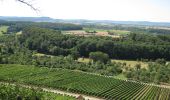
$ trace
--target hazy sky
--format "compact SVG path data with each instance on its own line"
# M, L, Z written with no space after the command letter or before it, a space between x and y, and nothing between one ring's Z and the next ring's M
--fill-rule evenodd
M40 9L40 13L36 13L28 7L14 0L2 0L4 1L0 1L0 16L46 16L54 18L65 19L86 19L103 20L107 20L136 21L145 21L170 22L170 0L36 0L32 1L32 3L36 7ZM31 0L27 0L30 1L31 1Z

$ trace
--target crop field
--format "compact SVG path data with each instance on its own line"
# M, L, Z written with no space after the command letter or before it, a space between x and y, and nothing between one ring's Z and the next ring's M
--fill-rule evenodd
M120 38L121 36L119 35L124 35L130 33L129 31L117 30L111 30L111 32L115 32L115 34L113 35L109 35L107 31L108 30L96 30L95 29L96 33L88 33L84 30L74 30L72 31L64 31L61 33L66 34L70 34L80 36L87 36L85 37L90 36L107 36L115 38Z
M63 95L65 96L58 94L52 93L44 91L40 89L27 88L19 86L19 85L10 84L8 83L9 84L5 83L0 83L0 100L9 100L10 97L10 100L20 100L19 98L23 99L24 100L76 100L76 98L69 96Z
M86 30L94 30L98 32L109 32L107 31L114 32L116 34L120 34L121 35L126 34L130 34L130 31L122 30L116 30L112 29L108 30L100 29L86 28L83 29Z
M126 34L130 34L130 31L120 30L110 30L110 31L115 33L116 34L125 35Z
M0 35L3 35L3 32L7 32L8 26L0 26Z
M169 100L170 98L170 89L168 88L159 87L154 85L150 85L142 83L132 81L122 80L117 79L108 77L89 74L61 69L47 68L41 67L43 68L31 66L17 65L0 65L0 80L2 81L6 81L15 82L33 85L45 87L51 87L51 88L63 90L71 92L89 95L98 97L103 98L109 100L161 100Z

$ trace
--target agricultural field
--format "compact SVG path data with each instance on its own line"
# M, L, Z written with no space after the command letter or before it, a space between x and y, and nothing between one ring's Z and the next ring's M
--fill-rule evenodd
M85 28L82 30L94 30L98 32L109 32L107 31L113 32L118 35L123 35L130 34L130 31L122 30L116 30L112 29L108 30L101 29L97 29L93 28L95 29L91 28Z
M69 31L62 31L63 34L68 34L80 36L91 36L92 34L87 33L83 30L71 30Z
M130 31L120 30L108 30L111 32L116 33L114 34L125 35L130 34Z
M41 67L37 67L25 65L0 65L0 80L3 81L7 81L33 85L45 87L49 87L55 89L63 90L71 92L89 95L98 97L109 100L161 100L169 100L170 98L170 89L168 88L162 87L155 85L142 83L133 81L123 80L102 76L89 74L73 71L62 69L47 68Z
M123 35L131 34L130 33L130 31L118 30L104 30L100 29L102 30L98 29L86 29L86 28L83 30L76 30L64 31L61 33L66 34L70 34L80 36L107 36L115 38L119 38ZM90 33L86 32L87 30L90 31L94 31L97 33ZM113 34L109 34L109 32L115 33Z
M8 83L0 83L0 99L3 100L9 100L10 97L10 100L22 100L20 99L25 100L76 100L76 98L69 96L57 94L44 91L43 90L39 88L40 89L29 88L23 87L21 86Z
M0 26L0 35L3 35L3 32L7 32L8 26Z

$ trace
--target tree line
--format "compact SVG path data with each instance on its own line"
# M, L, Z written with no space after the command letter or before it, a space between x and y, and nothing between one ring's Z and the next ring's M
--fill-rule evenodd
M4 25L9 26L7 33L15 33L23 30L24 28L29 27L38 27L51 29L56 30L82 30L82 26L74 24L64 23L58 23L42 22L33 22L17 21L5 21L1 20L3 21L0 20L0 25Z
M23 34L19 39L19 40L23 46L24 45L28 48L32 50L36 50L39 52L52 55L63 55L65 56L70 54L74 54L78 56L85 57L89 57L90 52L95 52L99 51L105 53L109 55L109 58L118 59L134 59L132 60L141 59L152 59L154 60L159 58L163 58L167 60L170 60L170 36L168 35L152 35L140 34L132 33L128 36L124 38L116 39L114 39L110 37L99 37L95 36L91 37L82 37L70 35L65 35L60 33L62 32L58 31L54 31L54 30L38 28L34 27L35 28L27 28L23 30Z

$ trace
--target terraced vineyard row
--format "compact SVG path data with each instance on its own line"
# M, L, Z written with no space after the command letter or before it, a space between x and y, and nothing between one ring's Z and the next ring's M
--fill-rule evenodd
M4 83L0 83L0 100L76 100L76 98L74 97L63 95L53 93L44 91L41 89L26 88L18 85Z
M55 89L59 89L76 93L78 93L95 96L103 98L109 100L115 100L113 99L120 100L169 100L170 98L170 89L166 88L163 88L145 84L128 81L125 81L107 77L94 75L87 74L79 72L72 71L66 70L58 69L40 68L31 66L13 65L0 65L0 80L3 81L20 82L18 83L30 84L39 86L50 87Z

